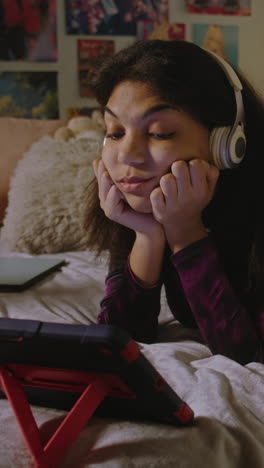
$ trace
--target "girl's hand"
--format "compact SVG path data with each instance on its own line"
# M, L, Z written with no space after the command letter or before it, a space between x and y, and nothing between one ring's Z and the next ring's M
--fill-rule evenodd
M154 216L157 221L163 225L166 238L173 252L176 252L193 242L207 236L207 232L202 222L202 211L209 203L213 196L219 173L219 170L214 166L201 159L195 159L188 162L182 161L177 161L172 164L171 168L172 172L161 177L160 182L160 186L153 190L150 197Z
M136 232L146 234L151 236L156 234L161 237L165 239L163 228L159 222L155 220L152 214L143 214L135 211L128 205L122 193L113 182L101 158L98 158L93 161L93 167L98 183L98 193L101 207L108 218L135 231Z

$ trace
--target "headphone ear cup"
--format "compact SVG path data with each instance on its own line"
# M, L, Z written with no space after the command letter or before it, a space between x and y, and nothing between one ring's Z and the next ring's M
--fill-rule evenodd
M230 127L217 127L212 130L209 143L210 151L214 164L220 169L233 168L237 166L242 160L245 155L246 147L246 138L242 126L238 125L235 130Z
M209 144L210 153L212 157L214 164L220 169L229 168L227 152L227 144L228 136L231 130L231 127L217 127L212 130L210 137Z
M230 138L228 142L229 150L229 156L231 163L234 166L239 164L243 159L245 155L246 151L246 139L244 131L242 126L238 125L235 130L230 136Z

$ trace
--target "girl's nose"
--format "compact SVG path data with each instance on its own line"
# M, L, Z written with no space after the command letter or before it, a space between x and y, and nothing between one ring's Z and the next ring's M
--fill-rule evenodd
M145 157L146 157L144 145L140 138L135 136L131 136L125 135L122 139L119 144L118 153L118 158L119 162L125 164L135 166L141 165L145 163Z

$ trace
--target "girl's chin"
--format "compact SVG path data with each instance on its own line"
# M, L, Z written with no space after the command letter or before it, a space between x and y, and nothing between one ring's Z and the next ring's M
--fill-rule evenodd
M134 210L141 213L152 213L152 207L149 199L147 199L131 195L126 194L124 197L129 206Z

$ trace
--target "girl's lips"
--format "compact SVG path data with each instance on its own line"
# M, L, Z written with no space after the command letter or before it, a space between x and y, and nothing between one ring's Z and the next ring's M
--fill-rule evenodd
M129 183L136 183L149 180L150 178L139 177L133 176L135 177L125 177L122 179L120 179L116 182Z
M146 179L142 179L138 178L135 177L127 180L125 179L118 182L118 184L122 192L128 193L141 194L141 192L144 192L146 188L147 188L149 183L153 181L153 178Z

